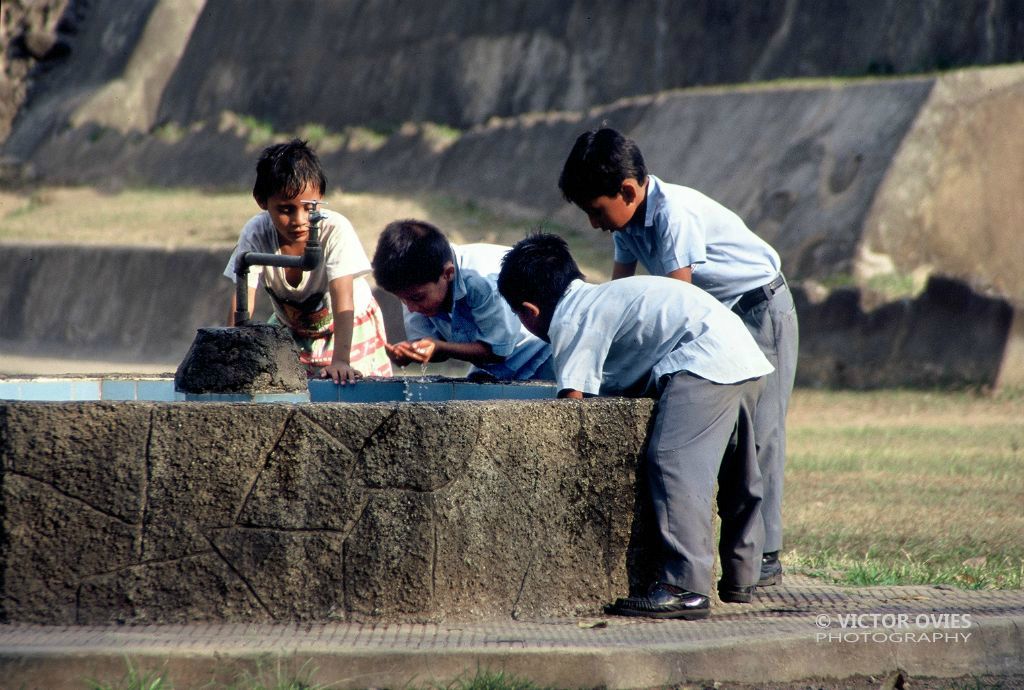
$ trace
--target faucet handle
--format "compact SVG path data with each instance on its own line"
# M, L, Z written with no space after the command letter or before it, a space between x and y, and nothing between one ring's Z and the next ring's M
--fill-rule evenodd
M327 204L327 202L323 200L300 200L301 203L305 205L309 213L309 221L315 228L324 217L318 206Z
M319 211L318 206L321 205L328 205L328 202L321 200L300 200L300 203L306 205L308 209L311 213Z

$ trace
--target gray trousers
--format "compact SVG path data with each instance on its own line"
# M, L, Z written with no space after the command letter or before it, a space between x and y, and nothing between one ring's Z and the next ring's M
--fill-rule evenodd
M785 422L795 377L799 343L798 322L792 295L786 284L768 301L762 303L740 316L765 356L776 369L767 376L764 390L756 404L754 424L758 451L758 461L764 485L764 492L761 510L765 529L764 552L779 551L782 546L782 506L786 449L786 437Z
M666 377L656 410L647 452L649 489L664 553L661 581L704 595L710 593L714 555L711 503L718 479L718 508L722 523L719 550L722 566L722 580L733 585L747 586L758 582L764 532L761 514L761 482L754 439L754 405L764 386L764 378L728 385L716 384L683 371Z

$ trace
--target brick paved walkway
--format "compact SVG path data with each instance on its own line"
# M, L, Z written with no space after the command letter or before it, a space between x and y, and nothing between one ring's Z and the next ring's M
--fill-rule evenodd
M550 620L382 625L338 624L194 624L174 626L53 627L18 624L0 626L0 687L76 687L75 678L123 676L127 655L144 667L165 668L177 687L188 687L187 678L199 683L220 671L273 658L316 669L316 681L346 689L446 682L481 668L504 670L548 686L650 687L699 679L744 682L779 682L811 677L842 677L855 674L880 674L900 668L917 675L949 677L971 674L1024 674L1024 591L966 591L945 587L918 586L850 588L823 585L809 578L787 576L785 586L763 589L752 605L716 605L711 619L696 622L596 617Z

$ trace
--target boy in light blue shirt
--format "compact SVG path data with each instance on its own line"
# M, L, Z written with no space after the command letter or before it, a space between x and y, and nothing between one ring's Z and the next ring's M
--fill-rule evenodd
M436 227L424 221L405 220L391 223L381 233L372 262L375 280L380 287L396 295L402 301L407 341L385 346L392 361L400 365L457 359L469 362L476 367L474 374L482 371L499 380L552 379L549 346L524 329L497 291L496 281L502 258L509 247L486 244L452 245Z
M774 368L756 405L755 418L759 462L764 483L763 518L765 522L766 537L759 585L781 584L782 568L777 556L782 545L782 501L785 454L785 420L794 383L798 349L798 327L794 303L781 270L779 254L748 228L738 215L697 190L666 183L648 172L638 145L615 130L608 128L586 132L578 137L564 165L558 184L565 197L586 212L592 226L613 232L614 248L613 279L634 275L638 262L652 275L674 278L700 287L738 314Z
M581 398L585 395L659 396L647 452L649 485L664 553L661 575L644 596L622 598L607 608L610 613L633 616L694 619L708 617L713 558L711 508L716 479L719 485L718 504L722 522L719 548L723 575L717 586L722 601L750 602L758 580L764 527L760 517L761 485L753 434L753 406L772 367L738 317L704 291L689 284L660 277L633 277L599 285L586 284L563 239L541 233L518 242L504 258L497 288L529 331L550 342L559 397Z

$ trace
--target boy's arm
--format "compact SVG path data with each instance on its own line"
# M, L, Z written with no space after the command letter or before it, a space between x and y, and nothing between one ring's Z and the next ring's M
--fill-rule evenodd
M490 345L482 341L475 341L466 343L450 342L440 340L434 341L435 353L439 353L444 359L453 358L469 362L477 366L498 363L505 359L494 354ZM438 358L435 354L435 361L443 361Z
M679 280L685 282L692 283L692 266L688 266L679 268L668 273L666 277Z
M324 369L324 376L329 377L336 383L355 382L359 375L350 365L354 314L353 291L353 277L349 275L333 279L329 283L334 326L334 348L331 363Z
M417 340L404 343L400 343L395 346L396 350L413 361L424 363L430 361L438 362L453 358L469 362L477 366L502 362L504 358L493 354L490 345L481 341L475 341L466 343L452 342L434 338L422 338Z
M635 275L637 262L627 263L622 263L617 261L613 263L612 280L614 280ZM687 266L669 272L666 277L692 283L692 266Z
M613 261L612 280L628 277L635 275L637 262L625 263L617 261Z
M473 327L477 335L477 341L458 344L472 346L465 352L474 358L470 359L451 352L450 356L457 357L478 366L501 363L514 352L516 346L523 336L522 325L507 303L500 295L495 281L475 271L465 270L464 277L466 292L463 303L468 306Z

